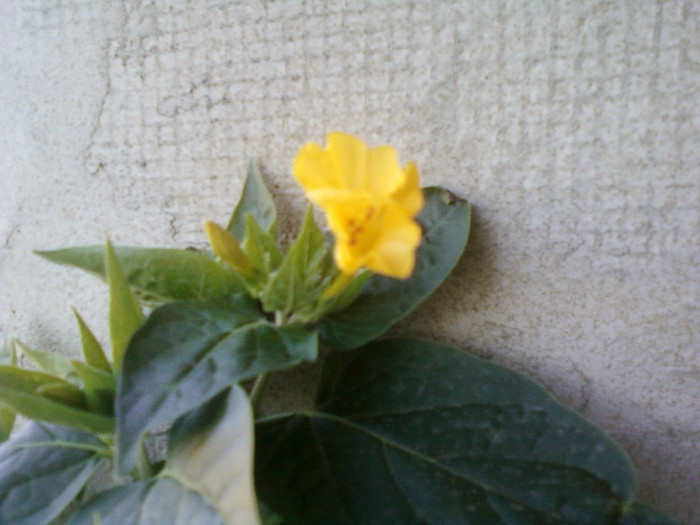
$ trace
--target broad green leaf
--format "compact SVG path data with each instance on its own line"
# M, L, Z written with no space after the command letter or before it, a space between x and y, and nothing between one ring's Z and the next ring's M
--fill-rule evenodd
M263 230L254 219L252 215L247 215L245 240L243 244L243 248L253 266L264 275L268 275L279 267L283 259L283 255L278 246L275 238L269 233Z
M141 301L148 304L160 304L180 300L191 300L204 301L245 291L244 287L234 272L228 270L203 253L189 250L131 247L114 247L114 251L132 288ZM48 251L40 251L34 252L55 263L77 267L106 280L103 246L85 246Z
M292 525L306 523L399 523L406 524L469 523L602 525L616 524L634 496L636 482L632 466L620 447L606 434L556 400L534 381L509 369L445 346L406 339L377 342L353 353L331 353L325 364L315 410L265 418L256 425L256 477L259 496Z
M121 473L127 473L133 463L140 440L145 433L159 426L172 423L176 418L195 408L233 384L264 372L291 367L301 362L314 360L317 352L317 337L316 333L294 325L279 327L269 322L251 298L242 294L205 305L189 303L174 303L154 310L144 325L133 337L124 361L124 368L118 383L116 407L117 421L118 467Z
M314 221L312 208L309 207L300 233L298 237L289 249L277 271L272 274L262 296L262 305L267 312L278 311L288 315L293 312L296 317L303 320L317 310L318 301L322 292L331 282L333 269L331 252L322 233Z
M450 273L462 255L468 238L470 223L470 206L466 201L456 198L444 189L425 188L425 206L417 219L423 228L423 239L416 255L416 267L411 277L404 281L376 275L369 279L360 295L350 306L324 319L320 326L321 340L333 349L348 349L358 347L376 338L413 310L437 288Z
M74 361L74 366L81 380L88 405L93 412L109 415L113 415L114 411L114 400L116 388L115 378L112 374L79 361Z
M60 378L67 381L72 384L77 386L81 385L80 379L74 367L70 358L55 352L45 352L31 349L18 340L15 341L16 346L25 357L35 365L43 372Z
M16 413L13 409L3 406L0 402L0 443L8 439L12 431L16 417ZM0 365L16 365L16 356L14 342L13 338L7 337L0 331Z
M0 366L0 403L29 418L75 428L94 433L108 433L114 430L114 422L113 418L90 412L87 408L87 403L82 392L72 385L53 376L9 366Z
M109 373L113 372L110 364L101 345L93 333L75 309L73 311L79 326L82 347L85 360L87 364Z
M176 422L170 434L169 455L166 466L160 477L171 477L184 480L184 484L199 491L218 511L224 522L230 525L243 524L260 524L253 482L253 423L251 409L246 395L240 387L234 386L197 410L188 414Z
M265 184L256 161L250 160L248 171L241 198L234 211L228 224L227 229L239 242L243 243L246 233L246 216L250 215L262 228L275 239L277 234L277 213L273 198Z
M74 500L95 470L106 460L99 450L106 448L94 437L73 429L41 423L29 422L9 441L0 446L0 523L7 525L39 525L49 522Z
M119 371L122 364L122 357L133 334L143 324L143 314L133 294L110 242L107 240L105 248L105 263L107 280L109 287L109 327L112 350L112 360L115 371Z
M668 516L647 505L639 503L634 503L624 514L619 523L621 525L677 525L677 522L673 520Z
M142 481L128 484L99 493L71 516L67 525L220 525L227 525L212 506L196 491L171 478L165 478L152 481ZM240 525L249 525L242 521Z
M206 525L212 524L231 525L259 525L252 476L253 425L251 412L246 395L239 387L235 386L229 391L223 392L199 408L176 421L170 433L167 465L153 481L134 483L101 493L76 512L70 521L69 525L92 525L94 517L99 517L101 525L155 525L159 524Z

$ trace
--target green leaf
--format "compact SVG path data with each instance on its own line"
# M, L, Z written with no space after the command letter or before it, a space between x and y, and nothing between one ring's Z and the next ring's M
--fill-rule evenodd
M261 274L268 275L273 271L277 269L283 260L283 256L274 237L262 229L251 215L247 215L245 240L243 244L243 248L251 263Z
M317 310L317 306L322 292L330 283L334 272L331 253L324 236L316 224L313 217L313 209L309 206L302 229L298 237L289 249L278 270L272 274L262 297L263 308L269 312L278 311L288 315L293 312L297 317L303 320Z
M20 352L43 372L60 378L74 385L81 386L81 381L72 363L71 359L63 355L53 352L45 352L31 349L18 340L15 343Z
M165 468L153 481L135 483L107 491L97 496L75 514L69 522L70 525L92 525L94 516L99 516L102 525L200 524L255 525L260 524L253 488L252 473L253 421L246 394L236 386L212 399L201 407L176 421L170 433L168 458Z
M256 161L250 160L248 171L241 198L234 211L227 227L228 231L240 242L243 243L246 235L246 216L250 215L261 228L275 238L277 234L277 214L275 204L272 196L265 184Z
M199 493L171 478L152 481L141 481L121 486L99 493L71 516L67 525L200 525L231 525L233 522L225 522L216 511Z
M107 280L109 287L109 326L112 351L112 360L115 371L119 372L122 362L122 357L133 334L143 324L143 314L131 290L118 260L110 242L107 240L105 248L105 263Z
M75 499L89 478L105 460L99 450L105 448L98 440L83 432L58 426L29 422L9 441L0 446L0 523L7 525L36 525L48 523Z
M189 487L195 487L209 503L213 505L226 522L235 523L256 524L260 522L253 483L253 425L252 412L246 395L240 387L236 386L221 394L197 410L188 414L176 422L170 434L169 455L165 469L160 477L173 477Z
M436 289L450 273L462 255L468 238L470 223L470 206L466 201L456 198L444 189L436 188L425 188L425 206L418 218L423 228L423 241L416 254L416 267L411 277L405 280L398 280L376 275L370 278L358 298L348 307L324 319L320 326L320 335L325 344L334 349L349 349L358 347L378 337L414 309Z
M13 429L16 417L16 413L13 409L5 407L0 404L0 443L8 439Z
M113 415L114 411L114 402L116 387L115 377L112 374L79 361L74 361L74 366L79 376L84 387L84 391L88 405L93 412L109 415Z
M169 423L235 383L268 371L288 368L301 362L314 360L317 352L317 333L292 325L280 327L268 322L251 298L243 294L204 305L189 303L174 303L154 310L142 328L135 335L127 351L123 372L118 382L116 408L117 420L118 467L121 473L127 473L134 461L139 442L147 431Z
M110 364L101 345L93 333L75 309L73 311L79 326L83 353L86 363L91 366L109 373L113 372Z
M243 285L234 272L228 270L204 254L196 251L158 248L123 247L114 247L114 251L122 267L127 279L140 301L147 304L160 304L180 300L191 300L204 301L245 291ZM77 267L106 280L103 246L85 246L49 251L40 251L34 252L55 263Z
M12 409L4 406L0 403L0 443L8 439L12 431L16 417L16 412ZM0 365L16 365L16 356L14 342L12 338L6 337L0 331Z
M619 523L621 525L677 525L677 522L672 519L668 516L647 505L639 503L634 503L623 516Z
M82 392L69 383L50 375L9 366L0 366L0 403L29 418L75 428L94 433L108 433L114 430L114 422L113 418L87 411L87 402Z
M0 333L0 365L16 365L16 357L15 340L10 337L5 337L1 331Z
M391 340L374 343L354 353L331 353L325 364L315 410L261 419L256 428L256 478L260 497L290 523L392 523L415 524L451 523L556 524L616 524L632 499L637 481L627 456L610 437L548 394L541 386L519 373L448 347L412 340Z

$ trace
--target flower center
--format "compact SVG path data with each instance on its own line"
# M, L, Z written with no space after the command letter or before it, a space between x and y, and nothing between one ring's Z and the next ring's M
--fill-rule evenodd
M358 246L363 240L365 245L370 239L374 237L374 233L377 225L373 224L373 220L377 214L377 206L371 203L365 211L364 214L357 217L348 218L346 221L346 231L348 238L348 245L352 247Z

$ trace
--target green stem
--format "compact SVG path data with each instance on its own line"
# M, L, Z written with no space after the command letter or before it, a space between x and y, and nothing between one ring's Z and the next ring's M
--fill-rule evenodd
M142 444L141 448L135 468L135 474L138 480L150 479L153 475L152 467L148 459L148 455L144 444Z
M268 375L267 373L261 373L256 379L252 388L250 395L250 402L253 409L253 413L255 414L259 412L260 406L261 401L265 386Z

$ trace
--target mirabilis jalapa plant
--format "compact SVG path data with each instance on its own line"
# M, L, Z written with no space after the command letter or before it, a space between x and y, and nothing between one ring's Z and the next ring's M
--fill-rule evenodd
M393 147L369 148L357 138L337 131L328 135L326 148L312 142L301 147L292 170L311 202L323 209L333 239L331 247L309 209L299 235L285 253L278 244L275 204L255 164L251 163L243 193L226 228L208 222L205 227L214 255L188 250L93 246L38 252L45 258L95 273L108 283L111 358L78 315L84 362L30 348L10 340L0 355L0 433L7 440L17 412L31 419L0 447L0 524L46 525L62 513L70 525L223 524L609 524L632 525L674 523L670 518L634 500L636 481L629 459L612 439L522 374L443 345L408 338L388 339L379 337L431 294L450 273L466 246L470 220L469 204L440 188L420 189L418 171L412 162L402 168ZM262 414L258 408L268 374L318 359L320 345L325 349L315 405L286 413ZM95 472L110 461L117 486L87 497L83 488ZM167 431L167 457L150 458L145 444ZM16 367L15 351L34 363L36 371Z

